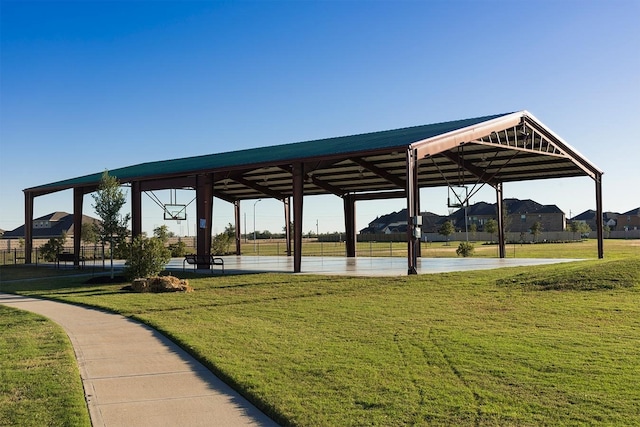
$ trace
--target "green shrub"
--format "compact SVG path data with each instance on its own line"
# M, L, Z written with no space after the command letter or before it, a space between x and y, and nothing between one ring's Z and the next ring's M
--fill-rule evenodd
M168 245L168 248L171 254L171 257L182 257L186 255L186 245L183 241L178 241L178 242L171 244Z
M461 242L456 250L456 254L459 256L468 257L472 256L474 251L474 245L468 242Z
M130 252L126 260L124 274L130 280L137 278L144 278L158 275L164 268L171 258L169 249L166 248L161 240L157 238L146 238L142 236L136 236L130 244Z
M64 236L49 239L40 249L41 254L44 260L47 261L52 262L56 260L57 254L63 252L66 239L66 235L62 235Z
M232 241L232 236L226 233L220 233L213 238L211 245L211 254L216 255L224 255L229 253L229 248Z

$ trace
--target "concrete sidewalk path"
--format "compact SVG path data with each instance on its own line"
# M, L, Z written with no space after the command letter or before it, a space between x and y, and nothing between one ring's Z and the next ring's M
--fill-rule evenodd
M0 293L0 304L38 313L61 325L68 335L74 348L77 359L93 427L137 426L278 426L274 422L183 350L152 328L122 316L98 310L57 302L9 294Z

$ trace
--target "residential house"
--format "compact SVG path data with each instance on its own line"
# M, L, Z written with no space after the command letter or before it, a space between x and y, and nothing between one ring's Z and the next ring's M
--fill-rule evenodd
M389 224L382 230L384 234L405 233L407 232L408 225L406 220L402 222L397 222L390 224Z
M384 231L392 224L407 224L407 219L406 208L398 212L394 212L378 217L368 224L368 226L360 231L360 234L387 234L389 233Z
M586 223L593 230L597 230L596 219L596 210L587 210L573 217L568 221L576 221ZM603 212L603 225L609 227L609 230L613 231L621 229L623 230L623 228L618 228L618 220L621 214L613 212Z
M407 233L407 214L406 208L402 210L378 217L369 223L367 227L360 230L359 234L382 234ZM423 232L437 232L442 223L448 219L447 217L430 212L421 212L423 222L421 227Z
M640 207L626 212L619 215L618 220L617 229L626 231L633 230L640 230Z
M555 205L542 205L532 200L504 199L505 211L505 231L512 232L528 233L535 222L540 222L542 226L542 231L564 231L566 219L564 213ZM452 221L457 231L464 231L465 227L471 227L474 223L478 232L482 232L487 221L497 218L496 204L492 204L484 202L478 202L465 208L461 208L447 216L428 212L421 213L423 223L421 227L424 233L437 233L443 223L448 220ZM365 228L360 230L360 234L385 234L406 233L407 224L406 209L378 217ZM467 220L465 225L465 211Z
M511 199L504 199L504 225L505 231L512 232L529 232L534 223L539 222L541 223L543 231L564 231L566 218L564 213L555 205L543 205L529 199L523 200L513 198ZM466 226L469 227L474 223L478 232L484 231L484 227L487 222L492 219L497 219L497 205L484 202L478 202L466 208L467 221ZM465 230L465 208L461 208L450 216L457 230Z
M73 236L74 232L74 220L73 215L65 212L54 212L33 220L33 239L47 239L59 237L64 233L69 237ZM25 227L23 225L13 230L6 231L2 237L4 239L19 239L25 237ZM96 219L83 214L82 224L90 224L100 221Z

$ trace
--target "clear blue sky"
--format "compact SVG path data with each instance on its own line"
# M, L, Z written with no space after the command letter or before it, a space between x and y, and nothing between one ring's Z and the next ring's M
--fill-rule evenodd
M640 206L638 125L640 121L640 0L472 1L268 1L250 2L222 1L1 1L0 102L0 228L10 230L24 224L24 188L138 163L410 126L526 109L604 171L604 210L623 212ZM595 207L595 186L588 177L505 185L505 197L530 198L545 204L556 204L569 216ZM303 231L343 231L342 203L337 197L307 197L305 203ZM241 204L248 231L265 229L282 230L282 206L274 200ZM403 200L357 203L358 230L379 215L405 208ZM57 210L73 212L72 194L68 191L35 198L35 218ZM421 210L447 214L446 189L423 191ZM148 232L165 222L150 198L143 196L143 228ZM214 231L219 232L233 219L231 205L215 200ZM166 224L176 233L193 234L193 213L187 222ZM471 202L495 200L491 191L479 193ZM188 203L195 194L178 191L178 203ZM85 214L93 215L91 196L85 196ZM168 204L169 192L156 193Z

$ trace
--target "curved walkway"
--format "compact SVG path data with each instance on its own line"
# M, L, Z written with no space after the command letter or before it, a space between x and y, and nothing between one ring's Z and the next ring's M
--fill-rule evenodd
M152 328L122 316L98 310L52 301L0 293L0 304L34 312L49 318L63 327L71 340L77 359L93 427L132 426L278 426L273 421L215 376L206 368L183 350Z

